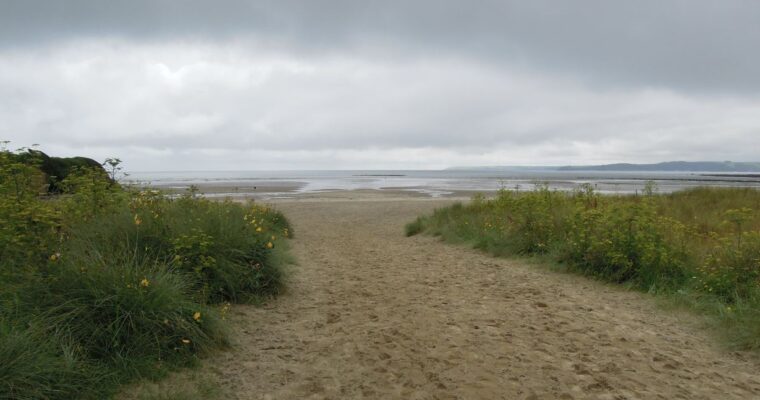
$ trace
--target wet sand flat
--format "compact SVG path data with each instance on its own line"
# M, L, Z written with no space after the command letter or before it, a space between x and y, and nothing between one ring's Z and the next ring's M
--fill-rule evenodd
M396 199L390 200L306 199L276 203L292 221L297 236L291 243L299 265L293 266L287 293L261 307L235 306L232 313L234 348L205 360L202 370L217 381L226 398L237 399L739 399L760 398L760 367L750 356L722 351L690 315L670 313L658 308L650 297L572 275L556 273L508 259L500 259L424 236L404 237L403 224L452 201L448 200Z

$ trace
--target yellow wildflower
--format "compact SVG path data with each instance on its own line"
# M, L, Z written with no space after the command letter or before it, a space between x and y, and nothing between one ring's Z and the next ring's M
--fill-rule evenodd
M227 303L225 303L221 309L221 313L222 319L226 319L226 316L230 309L231 305L228 301Z
M266 246L268 249L272 249L273 248L273 244L272 242L268 242Z
M201 318L201 313L199 312L195 312L193 315L193 319L196 321L200 322Z
M140 285L143 287L148 287L150 284L149 280L147 278L143 278L140 282Z
M256 232L262 232L262 228L261 227L257 227L256 230Z
M56 254L52 254L49 259L54 262L58 260L60 257L61 256L60 253L54 253Z

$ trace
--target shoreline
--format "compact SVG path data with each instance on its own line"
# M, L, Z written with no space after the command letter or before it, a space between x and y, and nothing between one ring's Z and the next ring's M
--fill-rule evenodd
M315 201L341 201L345 200L362 201L417 200L467 200L476 194L483 194L488 197L496 194L497 190L438 190L421 187L411 187L405 188L393 187L374 189L330 189L310 191L302 191L299 185L281 185L259 186L231 191L231 186L219 185L198 185L198 192L199 196L215 199L230 199L234 201L244 201L248 200L270 202ZM159 186L149 186L145 187L165 191L171 195L179 195L186 194L188 190Z
M178 181L154 183L124 182L135 187L163 190L171 195L180 195L188 193L190 188L194 188L199 195L210 198L229 198L235 200L273 201L322 198L333 199L337 198L348 199L389 198L412 199L419 198L434 199L469 198L480 192L488 197L494 195L501 189L528 191L539 185L547 185L550 189L567 192L575 190L584 185L591 185L598 194L634 194L644 190L647 182L651 181L655 182L657 192L665 194L700 187L742 187L760 189L760 180L751 177L747 179L687 176L679 177L627 177L623 179L610 177L576 176L574 180L560 179L515 180L496 182L491 180L458 178L460 179L433 180L417 179L410 180L368 176L354 177L348 177L331 179L326 181L303 179L291 180L287 178L271 180L239 181Z

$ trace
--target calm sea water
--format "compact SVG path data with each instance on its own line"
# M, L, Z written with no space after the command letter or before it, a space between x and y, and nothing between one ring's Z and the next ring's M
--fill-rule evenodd
M216 188L219 194L226 194L224 188L229 188L229 194L233 194L242 189L257 187L266 188L272 194L281 188L282 193L305 193L336 190L379 189L398 189L426 193L434 197L462 191L493 191L503 188L525 190L533 189L536 184L547 184L551 189L572 190L583 184L591 184L601 193L632 193L642 190L647 181L654 181L658 191L665 193L697 186L736 186L760 188L760 178L751 176L731 177L708 176L709 172L702 173L696 172L611 172L547 171L429 170L320 170L316 171L175 171L131 172L127 180L137 184L166 188L183 189L193 185Z

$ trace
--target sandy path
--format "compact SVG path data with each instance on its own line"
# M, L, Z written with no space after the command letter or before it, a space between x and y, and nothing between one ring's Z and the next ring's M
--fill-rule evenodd
M671 315L655 307L649 298L578 277L545 271L438 242L434 237L403 237L403 224L443 203L431 201L299 201L277 205L292 220L298 236L292 243L300 264L294 270L289 293L260 308L243 306L235 308L238 329L236 348L206 361L231 399L365 398L434 399L736 399L760 398L759 365L717 349L709 337L687 318Z

